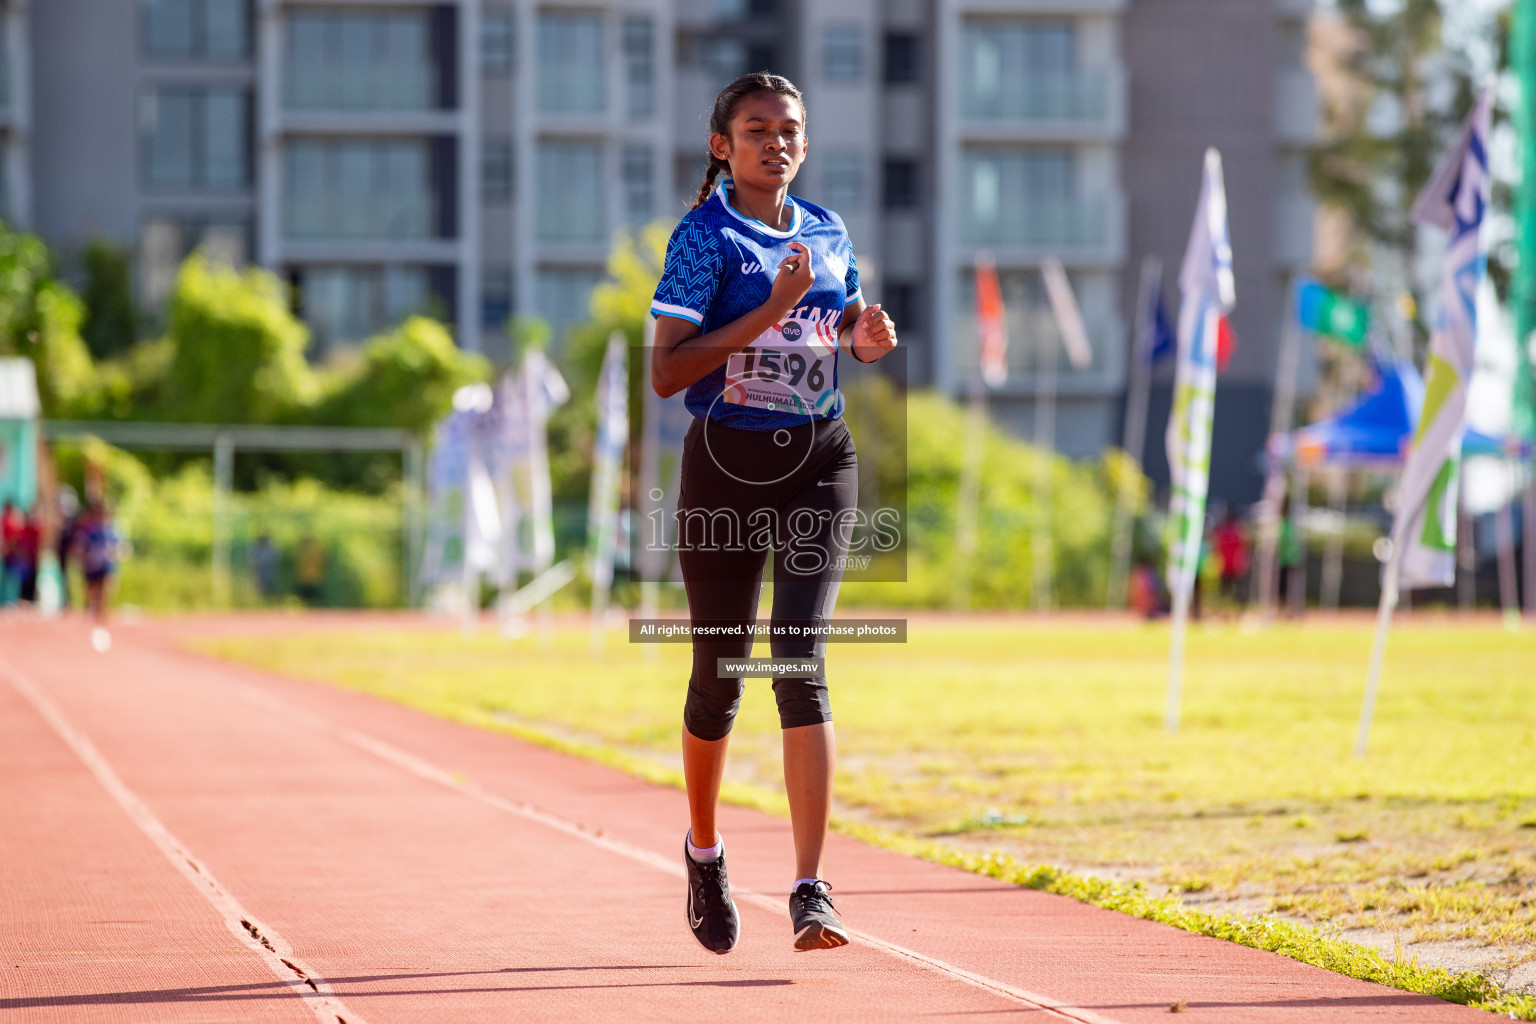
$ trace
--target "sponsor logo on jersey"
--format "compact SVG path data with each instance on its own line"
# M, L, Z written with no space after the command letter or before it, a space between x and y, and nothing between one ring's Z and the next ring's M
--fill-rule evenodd
M799 323L792 320L783 325L782 332L783 337L789 341L795 341L800 339L803 333L803 329Z
M761 273L765 270L760 263L754 262L743 262L741 265L741 274L750 274Z

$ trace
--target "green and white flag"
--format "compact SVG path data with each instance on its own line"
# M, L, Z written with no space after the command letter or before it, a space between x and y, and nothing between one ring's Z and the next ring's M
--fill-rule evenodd
M1490 87L1471 111L1455 142L1416 201L1412 213L1413 221L1447 230L1451 237L1439 282L1438 317L1430 339L1423 410L1402 474L1392 535L1393 555L1384 571L1385 584L1399 588L1442 587L1454 583L1458 487L1469 383L1473 373L1477 327L1476 294L1485 271L1486 251L1480 232L1491 193L1487 151L1492 96Z
M1221 156L1214 148L1207 151L1200 197L1179 280L1181 303L1178 328L1176 379L1166 441L1171 481L1168 581L1173 594L1186 600L1192 591L1204 533L1204 518L1208 491L1217 364L1217 347L1221 321L1236 304Z

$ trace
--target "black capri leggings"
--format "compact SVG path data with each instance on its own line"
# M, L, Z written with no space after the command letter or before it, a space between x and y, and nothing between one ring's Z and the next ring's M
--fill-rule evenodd
M850 433L842 420L818 421L774 431L746 431L697 418L685 438L678 511L679 556L693 624L744 628L755 621L767 552L774 550L773 625L818 625L831 618L846 559L852 515L857 505L857 456ZM748 657L752 646L751 635L693 638L693 664L684 711L685 728L699 740L720 740L730 732L744 688L744 678L718 675L716 659ZM783 729L831 721L825 675L775 679L773 686ZM825 657L825 639L781 639L775 636L769 647L774 658Z

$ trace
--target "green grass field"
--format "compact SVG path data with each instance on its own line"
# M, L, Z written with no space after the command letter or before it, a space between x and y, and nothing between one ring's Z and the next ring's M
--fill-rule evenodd
M1478 950L1478 965L1511 968L1536 959L1536 632L1509 633L1487 620L1467 625L1420 615L1400 620L1392 636L1369 757L1351 755L1372 633L1364 619L1245 632L1229 624L1196 627L1190 632L1182 729L1172 736L1162 726L1168 635L1166 629L1084 618L915 618L905 645L834 645L828 668L839 740L838 815L847 827L874 826L960 852L989 852L1179 894L1183 902L1249 913L1268 911L1333 929L1370 928L1407 944L1451 939ZM548 739L665 781L675 781L681 703L689 664L686 645L659 645L656 661L615 633L604 656L590 655L586 629L570 629L546 652L533 639L467 638L444 632L310 633L210 641L209 652L281 672L378 694L449 717ZM777 718L767 681L752 681L733 739L730 797L781 810Z

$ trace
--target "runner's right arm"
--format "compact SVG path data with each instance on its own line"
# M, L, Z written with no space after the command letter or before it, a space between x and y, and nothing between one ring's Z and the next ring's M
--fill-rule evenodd
M808 251L802 243L792 242L789 247L796 251L780 263L768 300L744 316L706 334L698 335L699 326L686 319L664 314L657 317L651 369L652 387L660 397L666 398L688 387L725 364L731 355L744 349L791 311L809 291L816 280Z

